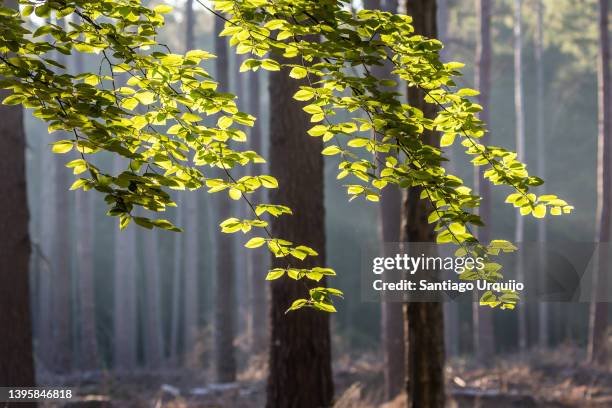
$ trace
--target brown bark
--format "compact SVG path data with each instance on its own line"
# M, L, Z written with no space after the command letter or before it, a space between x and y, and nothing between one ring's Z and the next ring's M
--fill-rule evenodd
M215 302L215 333L214 337L215 347L214 359L217 380L221 382L233 382L236 378L236 367L234 342L235 322L235 285L234 280L235 268L234 264L233 237L229 234L218 233L217 238L217 251L216 280L217 286ZM228 49L225 37L219 37L218 33L223 29L224 22L218 17L215 21L215 29L216 77L221 86L229 83L228 66ZM222 221L230 217L231 206L227 202L227 197L218 197L217 218Z
M320 256L302 263L290 261L292 266L305 267L325 264L325 240L323 174L322 144L320 139L310 138L305 132L310 126L307 116L292 98L301 83L289 78L287 70L270 73L270 110L272 114L270 122L271 141L269 154L271 174L278 179L281 188L270 191L271 202L286 205L293 209L294 215L272 219L272 230L273 236L315 248ZM295 299L309 297L304 284L285 277L271 283L269 371L266 407L271 408L310 408L330 406L333 398L333 387L331 365L331 350L328 314L310 309L284 313ZM286 267L288 259L272 257L272 267Z
M589 330L588 359L591 363L606 364L608 359L607 340L608 314L608 304L603 301L607 295L609 266L608 257L610 252L605 250L610 241L611 211L611 197L612 169L610 161L611 146L612 116L610 73L609 69L610 49L608 26L609 0L599 0L599 18L598 22L599 34L598 83L598 101L599 107L598 118L599 124L598 147L598 209L597 213L598 223L597 227L598 241L602 243L599 258L598 271L594 280L593 295L595 300L591 304Z
M384 390L384 400L391 400L402 391L405 377L404 362L404 333L402 304L397 302L390 302L383 299L381 306L381 334L383 358ZM400 236L401 212L401 193L398 187L394 185L389 185L383 190L380 198L378 234L382 249L385 243L399 242ZM395 0L369 0L364 2L364 7L368 9L377 9L397 13L398 4ZM383 65L371 67L371 74L378 79L393 79L394 75L392 74L393 66L389 61L385 61ZM385 155L381 155L381 160L385 160Z
M247 318L247 331L249 339L250 348L253 353L259 353L264 350L267 338L266 324L267 320L266 310L267 304L267 286L264 279L268 263L264 251L251 251L247 267L247 275L249 291L248 295L249 299L249 312ZM251 73L248 83L249 113L257 118L260 118L260 73ZM251 149L262 154L262 137L261 124L260 119L256 121L250 132ZM262 189L258 189L253 195L253 201L257 203L264 202L265 193Z
M444 342L443 309L441 302L409 302L404 305L404 315L406 339L406 360L408 405L413 408L443 408L445 399L444 382ZM431 203L420 199L422 187L412 187L404 193L401 239L406 242L434 242L433 226L428 223L427 218L432 209ZM406 0L407 14L412 16L415 33L433 38L437 36L437 12L436 1L426 0ZM420 89L408 88L408 103L418 108L428 117L433 118L436 114L435 105L424 103L424 93ZM427 131L423 135L424 142L433 145L439 144L439 136Z
M489 114L491 79L491 56L492 52L491 41L491 2L487 0L476 0L476 11L478 23L478 30L476 56L476 73L475 78L476 88L480 91L479 102L483 109L480 114L480 119L485 123L489 123ZM494 354L493 310L487 307L480 306L479 299L474 299L473 307L474 343L474 348L477 359L482 363L487 361ZM492 223L490 200L490 185L484 178L484 168L480 166L475 168L474 180L475 190L482 198L479 210L479 214L486 226L479 229L478 236L482 243L488 243L490 239L491 221ZM489 144L491 133L487 132L482 139L482 144Z
M0 185L0 229L3 235L0 245L0 326L4 333L0 338L0 385L5 386L35 386L35 380L31 323L29 281L28 273L30 250L30 238L28 228L29 216L26 192L25 157L26 146L22 110L21 106L0 106L0 171L6 179ZM10 93L0 89L0 100L4 100ZM9 7L16 7L16 1L8 1L4 3Z

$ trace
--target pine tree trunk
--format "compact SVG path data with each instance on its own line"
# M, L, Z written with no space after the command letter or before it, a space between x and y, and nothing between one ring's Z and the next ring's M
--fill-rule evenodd
M445 302L443 306L444 320L444 337L446 353L448 357L459 355L460 335L459 305L453 302ZM437 18L438 26L438 38L445 46L440 52L440 57L442 61L449 61L448 50L448 40L449 8L449 0L438 0L438 14ZM448 173L455 174L455 153L452 147L445 152L448 159L444 166Z
M135 369L137 361L136 349L137 341L136 274L136 259L135 236L135 225L129 225L123 232L116 225L114 240L114 337L114 368L119 371L131 371ZM121 172L124 167L121 158L115 157L115 172Z
M236 378L236 367L234 342L235 322L235 285L234 278L235 270L233 245L234 241L231 234L217 233L217 251L216 280L217 286L215 304L215 332L214 336L215 348L214 356L216 377L219 382L233 382ZM218 34L223 28L224 23L221 19L215 18L215 29L216 79L221 84L229 84L228 67L228 51L225 37L219 37ZM218 202L217 217L220 222L231 216L231 207L227 202L227 197L218 196Z
M268 261L264 251L250 251L247 268L249 308L247 319L247 331L249 339L250 349L252 353L261 353L265 348L267 337L267 316L266 312L267 302L267 287L265 279ZM248 94L249 102L249 113L257 118L260 118L260 73L250 73ZM257 119L250 133L251 149L262 154L262 138L261 121ZM253 201L259 203L265 202L265 191L259 188L253 195Z
M489 124L489 118L491 79L491 31L490 24L492 3L487 0L476 0L476 11L478 23L478 30L476 56L476 88L480 91L479 102L483 109L480 114L480 119ZM481 307L477 297L473 304L474 348L477 359L481 363L487 362L494 352L493 310L487 307ZM474 173L475 192L482 197L479 214L486 226L479 229L478 235L481 242L488 243L490 239L491 224L493 220L491 216L490 195L490 185L484 178L484 168L476 167ZM483 137L482 143L486 145L491 140L488 131Z
M47 370L51 370L53 353L52 328L53 324L52 313L53 285L53 267L52 263L55 226L56 219L55 214L55 187L53 183L55 171L54 161L55 157L47 143L41 141L40 154L40 188L38 198L39 202L46 204L38 206L39 216L39 231L37 252L38 278L38 303L35 315L37 331L36 352L40 365Z
M142 231L141 235L143 240L145 274L144 279L146 297L145 302L146 307L145 316L144 356L147 367L154 369L158 369L162 366L164 353L164 346L161 313L161 273L159 253L158 233L155 229Z
M93 234L93 224L94 226L92 195L88 192L76 191L76 211L78 219L77 224L78 238L76 243L78 282L79 291L78 296L79 305L80 331L79 335L80 341L80 368L84 370L93 370L98 367L98 350L96 332L96 324L94 290Z
M69 233L70 229L70 202L69 198L70 174L65 167L65 161L64 157L56 155L53 160L55 167L55 218L53 242L52 262L53 271L52 290L52 369L57 373L64 374L70 371L72 367L72 286L71 288L72 278L70 261L71 257ZM58 52L56 60L66 67L66 57ZM65 23L61 18L56 23L61 26Z
M443 308L441 303L411 302L404 305L404 315L406 339L406 360L408 405L412 408L443 408L445 402L444 379L444 345ZM401 240L405 242L434 242L434 230L427 220L432 208L430 203L420 199L422 188L414 187L405 192L402 213L402 221ZM436 1L428 0L406 0L407 14L412 16L415 33L433 38L437 37L437 12ZM420 109L426 117L433 118L436 114L435 106L424 102L424 94L420 89L408 88L408 103ZM439 136L427 131L423 136L425 143L435 145L439 144Z
M270 109L273 113L270 120L270 173L279 180L280 188L270 191L270 202L281 203L292 208L294 215L272 219L272 236L313 247L319 252L319 256L301 263L290 261L293 267L306 267L325 264L325 240L323 174L322 143L320 139L310 138L305 132L311 125L300 105L291 98L302 83L288 77L287 69L270 73ZM267 408L313 408L330 406L333 398L333 383L331 367L331 350L328 314L308 309L284 314L294 300L308 296L303 280L299 282L285 277L271 282L269 373L267 388ZM288 259L272 257L272 267L286 267Z
M608 313L608 304L602 301L607 297L609 265L608 258L610 252L605 250L610 241L611 211L611 199L612 169L610 161L611 146L612 116L611 92L609 64L610 56L609 30L608 23L609 0L599 0L599 47L598 70L598 99L599 109L598 120L599 124L598 147L598 209L597 213L598 223L598 241L602 244L599 256L598 272L594 281L594 300L591 304L589 327L588 359L591 363L606 364L608 360L607 339Z
M0 326L5 334L0 336L0 385L5 386L31 387L35 385L35 380L30 305L29 276L30 238L28 228L29 217L27 197L25 166L26 148L22 107L0 105L0 172L6 178L0 185L0 229L3 235L0 245L0 307ZM13 0L5 1L5 6L16 8L18 3ZM4 100L11 93L0 89L0 100ZM7 406L25 406L22 404L8 404Z
M522 50L523 41L522 38L522 0L514 0L514 18L513 27L514 43L514 84L515 126L516 150L519 160L525 160L525 138L524 105L522 70L523 65ZM520 352L524 352L527 347L527 318L524 303L518 307L517 313L518 321L518 343ZM515 233L515 242L519 244L524 241L524 218L518 211L516 214ZM517 282L524 282L524 260L522 254L519 250L517 258Z
M93 194L78 189L75 194L76 229L78 238L76 244L76 251L78 282L79 336L80 344L79 349L80 353L79 361L81 369L86 371L95 370L98 366L98 345L96 331L95 295L94 284L94 270L93 247L94 229ZM84 72L83 56L78 52L74 57L75 70L78 74Z
M175 365L179 365L179 340L181 323L182 309L183 304L181 301L183 293L182 278L182 274L184 262L184 253L183 249L184 233L175 234L174 241L173 266L172 289L172 294L170 334L170 343L169 352L171 363ZM176 198L177 208L175 219L176 225L184 225L184 201L180 195Z
M382 300L381 305L381 334L383 357L384 391L384 400L391 400L402 391L405 377L404 362L404 333L402 303L392 302ZM389 185L382 191L379 208L379 224L378 233L381 244L381 249L384 249L384 243L390 243L399 242L400 236L401 214L401 194L399 188L394 185ZM365 0L364 7L368 9L377 9L397 13L398 5L397 0ZM386 61L384 65L372 67L371 72L373 76L379 79L393 79L394 75L392 74L393 66L390 62ZM381 160L385 161L385 155L381 155Z
M184 308L184 336L183 336L185 356L189 356L194 347L197 338L199 317L198 281L199 271L199 229L198 196L197 192L186 192L184 201L185 221L184 225L185 233L185 251ZM186 50L195 49L194 36L194 24L195 18L193 10L193 0L188 0L186 3L185 17L186 25Z
M248 266L250 253L244 251L242 236L231 234L233 243L235 262L235 280L236 284L235 293L237 303L235 304L236 316L236 332L240 337L244 334L248 335L248 318L249 310L248 301L249 297L248 292ZM245 91L244 74L238 71L241 65L247 59L246 55L233 53L232 66L233 86L232 93L236 94L238 108L242 110L246 110L248 103ZM251 211L243 200L232 201L232 215L240 219L248 219L252 215ZM234 178L239 179L247 175L246 169L240 166L233 169L232 174ZM250 129L240 126L246 131L251 134Z
M536 117L537 159L536 163L537 177L546 178L546 161L544 123L544 71L543 48L543 13L544 5L542 0L537 0L536 5L536 29L534 45L534 53L536 69ZM549 345L549 304L541 301L538 305L538 340L540 347L545 348ZM538 220L537 239L543 251L545 248L547 229L546 218ZM543 276L547 268L546 255L545 250L541 256L539 268Z
M198 197L196 192L187 192L185 199L185 222L184 226L185 230L185 244L184 308L184 350L187 356L192 351L197 339L199 316L198 281L199 271L198 267L199 263L199 228Z

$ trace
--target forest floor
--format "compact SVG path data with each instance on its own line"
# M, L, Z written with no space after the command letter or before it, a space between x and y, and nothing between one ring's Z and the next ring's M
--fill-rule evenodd
M461 358L452 360L447 367L447 391L450 396L448 406L458 408L477 407L481 408L532 407L612 407L612 371L595 368L584 363L583 351L568 346L545 352L532 351L524 356L511 355L498 358L488 367L476 366ZM62 382L76 389L80 399L63 405L71 408L88 407L99 407L238 408L257 408L265 406L265 359L259 357L252 360L248 367L241 371L238 382L230 384L216 384L208 382L206 370L170 371L154 375L149 372L132 373L128 375L101 373L75 376ZM337 397L336 408L399 408L404 406L405 396L399 396L394 401L383 403L382 392L382 359L374 353L361 353L353 356L345 355L334 361L334 372Z

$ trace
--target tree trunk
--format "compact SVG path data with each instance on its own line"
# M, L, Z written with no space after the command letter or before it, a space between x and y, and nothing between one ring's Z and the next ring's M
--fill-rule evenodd
M125 230L121 231L117 225L114 238L114 313L114 369L121 371L130 371L136 369L137 357L137 342L136 273L135 226L130 224ZM121 158L115 157L115 172L123 171L123 162Z
M158 232L155 229L142 231L144 255L145 279L145 290L146 296L145 303L146 307L145 320L144 353L146 365L150 368L155 369L159 369L163 363L164 349L163 335L161 313L161 276L158 237Z
M185 231L185 276L184 283L185 287L184 294L184 348L185 356L189 356L194 347L197 338L199 318L198 280L199 272L199 229L198 196L196 192L187 192L185 196L185 221L184 225ZM194 36L194 23L193 0L188 0L186 4L185 16L186 26L186 50L195 49Z
M182 282L182 274L184 261L183 256L183 243L184 233L175 234L174 241L173 266L172 293L171 319L170 330L170 343L169 352L171 363L175 365L179 365L179 331L181 326L182 306L181 300L183 291ZM176 200L177 206L175 223L178 225L184 225L184 209L183 205L184 201L179 194Z
M49 255L52 260L52 343L52 369L57 373L65 374L71 370L72 362L72 286L70 239L69 235L70 227L70 202L69 198L70 174L65 167L65 161L63 156L56 156L53 161L55 166L55 218L53 242L53 252ZM62 53L57 53L57 62L66 66L66 58ZM56 23L61 26L65 23L61 18Z
M249 307L247 318L247 330L251 353L259 353L265 350L267 335L266 325L267 321L266 309L267 305L267 285L264 279L268 262L264 251L250 251L247 268ZM249 102L249 113L257 118L260 118L260 105L261 101L260 96L260 73L250 73L248 94ZM261 121L257 119L250 133L251 149L262 154L262 138ZM254 202L260 203L265 201L265 191L259 188L252 196Z
M185 230L185 237L184 302L184 350L186 357L192 351L197 339L199 318L198 280L199 272L199 230L198 197L195 192L187 192L185 199L185 222L184 226Z
M233 382L236 378L236 367L234 341L235 324L234 320L235 296L235 288L234 277L235 269L234 264L233 237L229 234L218 233L217 244L216 282L217 286L215 304L215 330L214 339L215 349L214 356L216 377L219 382ZM224 23L221 19L215 18L215 25L216 77L221 86L229 83L228 66L228 50L226 39L217 35L223 29ZM226 197L217 197L218 206L217 215L219 222L229 218L232 206L228 205Z
M537 155L536 168L538 177L546 178L546 161L544 123L544 71L543 48L543 17L544 5L542 0L537 0L536 5L536 29L534 45L534 53L536 69L536 121ZM545 348L549 345L549 305L545 302L538 303L538 340L540 347ZM543 251L545 247L543 243L546 242L547 229L546 228L546 218L538 221L537 240L540 244ZM542 254L540 261L539 269L542 276L546 270L546 253L544 250Z
M47 143L41 141L40 156L40 171L39 175L40 187L38 198L39 202L46 205L38 205L39 217L39 231L37 251L38 278L38 303L35 315L37 331L36 350L37 357L41 366L48 370L52 369L53 347L52 335L53 331L52 305L53 293L53 267L52 263L55 226L56 219L55 214L55 187L53 183L55 171L54 161L55 157Z
M235 262L235 275L236 289L235 287L236 304L234 308L236 311L236 332L240 338L243 334L248 335L248 318L249 310L248 301L249 297L248 292L248 266L250 253L244 251L243 242L242 237L236 234L231 234L233 242L233 247ZM232 64L233 87L232 92L236 95L238 108L245 111L248 103L246 97L243 73L239 72L240 67L247 58L245 54L234 54ZM243 200L232 201L232 215L240 219L246 219L251 218L252 213ZM244 167L239 166L233 169L232 173L234 178L239 179L248 174ZM246 131L251 134L250 129L240 126ZM257 117L259 121L262 118Z
M453 302L445 302L443 306L444 320L444 337L446 353L448 357L459 355L460 337L459 305ZM449 14L449 0L438 0L437 5L438 11L437 15L438 33L438 38L445 46L440 52L440 57L442 61L448 61L450 57L448 55L448 34ZM456 170L455 165L455 153L452 146L445 151L447 159L450 160L443 164L448 173L455 174Z
M406 339L406 360L408 405L412 408L442 408L445 402L444 379L444 343L443 308L441 303L413 302L404 304L404 315ZM401 239L405 242L434 242L434 228L426 221L432 209L431 203L420 199L422 188L414 187L405 192L403 206ZM412 16L415 33L433 38L437 36L437 18L436 1L428 0L406 0L407 14ZM408 103L420 109L426 117L433 118L436 114L435 106L424 101L424 93L420 89L408 88ZM424 142L436 146L439 142L439 136L427 131L423 135Z
M401 392L403 388L405 374L404 365L404 334L402 304L397 302L390 302L382 299L381 306L381 334L383 358L384 390L384 400L391 400ZM395 185L389 185L382 192L379 207L379 223L378 234L382 249L384 250L384 243L390 243L399 242L400 238L401 212L401 194L399 188ZM365 0L364 7L368 9L377 9L397 13L398 5L397 0ZM385 61L384 65L371 67L371 74L378 79L393 79L394 75L392 74L393 66L389 61ZM381 153L381 160L385 160L385 155ZM393 92L396 89L388 89Z
M292 97L302 82L289 78L287 69L270 73L270 111L274 113L270 120L270 147L269 154L271 174L278 179L281 188L270 191L271 202L284 204L292 208L294 215L274 218L271 223L273 236L315 248L320 254L313 260L307 258L305 262L290 262L293 267L306 267L325 264L325 245L323 159L321 155L322 143L320 139L310 138L305 132L310 126L308 117ZM330 406L333 398L333 383L331 367L331 350L328 314L309 309L284 314L294 300L308 296L306 289L310 282L298 282L286 277L272 282L270 315L271 333L269 355L269 374L267 388L267 408L310 408ZM289 259L272 257L272 267L286 267Z
M609 251L605 250L610 241L611 207L611 196L612 170L610 160L612 119L611 90L609 65L610 51L608 24L609 0L599 0L599 47L598 70L598 97L599 109L598 120L599 124L598 147L598 209L597 213L598 223L598 240L602 245L599 256L598 272L594 281L593 295L595 300L591 304L589 330L588 358L591 363L606 364L608 359L607 340L608 312L608 304L603 301L607 295L608 282L607 275L609 268L608 261Z
M80 346L79 361L81 370L90 371L98 368L98 347L96 331L96 323L94 277L93 243L94 233L93 194L77 189L75 196L76 228L77 234L76 250L78 283L79 334ZM74 57L75 70L78 74L84 72L83 55L77 52Z
M522 71L523 62L522 53L522 0L514 0L514 27L513 31L514 43L514 88L515 122L516 152L519 160L525 160L525 150L524 152L525 140L524 106ZM518 343L520 352L524 352L527 347L527 320L525 304L518 306L517 316L518 318ZM516 212L515 235L515 242L521 244L524 240L524 223L523 216L518 212ZM517 282L525 282L524 269L522 251L519 251L517 258Z
M25 162L26 143L23 120L22 106L0 106L0 171L6 179L0 185L0 229L3 233L3 237L0 241L0 311L0 326L5 333L0 338L0 385L5 386L28 387L35 386L35 379L30 307L30 299L28 270L30 251L30 240L28 228L29 217L26 185ZM10 91L0 90L0 101L10 95ZM11 0L5 2L6 6L16 8L18 2ZM23 406L23 404L9 404L6 406Z
M480 91L479 102L483 109L480 114L480 119L489 124L489 114L491 79L491 28L490 24L492 2L488 0L476 0L476 12L478 23L478 29L475 71L475 80L476 88ZM473 302L474 350L477 358L480 363L488 361L494 352L493 310L487 307L481 307L477 295ZM482 197L479 213L486 226L479 229L478 235L481 242L486 243L490 242L490 231L492 222L490 200L490 186L484 177L484 169L480 166L475 168L474 173L475 192ZM482 143L487 145L491 139L488 131L482 138Z

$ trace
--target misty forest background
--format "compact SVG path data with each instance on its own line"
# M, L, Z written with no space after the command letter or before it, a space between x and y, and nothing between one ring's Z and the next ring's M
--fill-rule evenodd
M228 204L205 193L176 192L179 208L170 210L167 218L186 230L181 234L132 227L120 232L114 219L105 216L105 204L98 194L67 191L73 178L63 164L75 157L51 154L46 126L26 113L27 153L27 179L33 249L31 260L31 286L37 377L42 384L97 382L109 373L146 373L162 384L193 387L237 381L256 384L265 379L268 318L265 276L270 261L264 251L255 255L243 248L244 236L232 236L230 250L218 254L219 222L228 216ZM537 1L525 0L522 18L523 83L526 145L536 146L540 116L544 149L527 148L524 157L532 172L546 180L544 190L560 195L577 208L570 216L547 218L545 225L548 240L589 242L595 237L597 132L597 2L593 0L543 0L543 33L542 76L536 75ZM378 205L357 200L348 203L341 181L336 180L337 158L325 159L325 214L327 263L339 273L333 283L347 295L332 318L333 361L340 393L355 381L366 383L376 401L383 400L381 369L381 304L360 301L360 251L380 245ZM584 358L588 336L589 304L548 304L545 308L533 303L519 306L524 312L494 311L494 349L484 365L493 371L506 357L516 355L524 344L530 362L547 361L544 352ZM513 0L491 0L492 79L489 126L492 144L515 148L515 93ZM439 38L446 44L443 60L466 62L459 86L474 88L477 33L475 0L438 0ZM174 50L196 48L214 51L214 17L194 1L175 1L160 40ZM268 75L264 72L238 74L243 59L230 51L225 71L229 76L229 91L237 94L240 109L256 114L264 153L269 147L268 128L270 115L284 115L269 110ZM464 369L482 367L476 357L472 305L461 305L446 314L446 343L450 366ZM491 236L514 241L516 216L510 206L502 206L505 190L492 188ZM469 184L473 178L473 167L459 149L452 153L452 169ZM85 69L95 71L100 61L93 57L66 61L73 72ZM538 225L532 218L526 217L524 241L538 241ZM235 361L222 377L213 368L215 359ZM243 202L236 202L229 212L233 215L246 213ZM540 90L544 97L543 110L539 116L535 98ZM216 270L221 270L229 279L219 286ZM218 332L231 340L220 346ZM217 78L213 61L206 68ZM519 318L524 319L526 330L519 330ZM456 386L468 380L458 374Z

